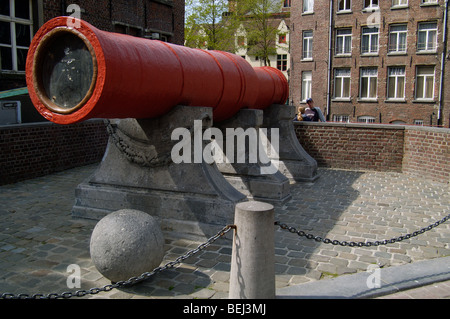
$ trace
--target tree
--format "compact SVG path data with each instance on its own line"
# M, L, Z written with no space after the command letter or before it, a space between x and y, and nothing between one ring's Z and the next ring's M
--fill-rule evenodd
M237 3L238 16L244 17L244 23L247 35L247 44L248 54L251 55L258 56L263 62L265 66L270 66L269 55L275 55L277 51L276 46L276 39L278 35L278 24L274 24L271 18L274 13L279 13L282 7L283 1L279 0L239 0Z
M233 52L235 51L235 43L234 36L237 25L236 16L229 11L228 0L187 0L186 4L185 39L185 45L189 47L199 48L213 50L219 50Z

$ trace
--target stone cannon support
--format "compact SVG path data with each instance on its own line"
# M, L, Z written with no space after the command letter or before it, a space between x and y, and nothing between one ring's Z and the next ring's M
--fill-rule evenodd
M279 128L279 133L280 139L279 144L280 146L278 154L267 154L272 162L278 167L280 172L291 180L303 182L311 182L317 179L319 176L317 172L317 161L309 155L303 148L296 137L295 130L293 126L293 120L295 113L295 106L274 104L263 110L264 114L263 127L270 128Z
M223 138L223 145L224 151L227 157L232 157L232 161L222 161L216 162L219 169L231 185L244 194L250 199L273 203L283 203L291 198L289 187L289 180L276 169L272 172L268 173L264 172L263 168L271 164L268 159L264 162L265 158L261 162L261 155L266 156L259 130L263 123L263 111L254 109L241 109L238 113L231 118L213 125L221 130ZM246 159L244 162L239 162L239 155ZM227 148L228 144L234 146L229 152Z

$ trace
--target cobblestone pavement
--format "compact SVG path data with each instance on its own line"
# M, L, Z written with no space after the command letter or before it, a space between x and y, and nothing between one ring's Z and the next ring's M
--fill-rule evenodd
M35 294L61 293L66 291L85 290L110 284L96 269L90 259L89 250L90 235L97 221L71 218L71 209L74 202L74 188L94 171L97 165L90 165L34 179L0 187L0 292ZM342 241L371 241L388 239L416 231L441 219L450 213L450 185L430 181L398 173L349 171L328 169L319 169L320 178L313 183L303 183L291 184L293 199L283 205L275 208L275 218L298 229L319 236ZM419 236L397 243L372 247L345 247L316 242L290 233L275 226L276 280L277 288L365 271L372 264L387 267L450 255L450 221ZM160 273L146 281L134 286L82 297L90 298L227 298L228 294L232 231L205 250L187 259L177 267ZM196 248L202 241L166 236L164 263L175 259L190 249ZM67 282L69 276L68 267L72 263L81 267L81 288L68 289Z

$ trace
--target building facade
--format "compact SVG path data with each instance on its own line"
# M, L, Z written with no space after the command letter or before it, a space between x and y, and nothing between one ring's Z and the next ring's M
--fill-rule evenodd
M71 16L80 18L102 30L127 34L152 39L156 39L182 45L184 41L184 22L185 0L138 0L134 1L122 0L9 0L1 0L0 5L0 101L5 99L9 102L19 101L22 109L21 121L30 122L42 119L35 114L24 87L26 87L25 76L25 63L29 45L33 36L46 21L58 16ZM16 93L3 92L23 88Z
M450 107L450 59L448 41L448 0L301 0L295 2L291 10L291 49L290 102L298 106L305 102L307 97L312 97L330 121L345 122L384 123L428 125L449 127Z
M268 55L270 66L275 67L281 71L288 79L291 60L290 57L290 51L289 44L290 46L289 28L290 22L289 11L290 7L283 7L283 12L272 14L267 23L277 30L277 34L273 40L272 45L276 49L276 54ZM241 25L236 34L236 43L237 51L234 53L242 57L254 67L264 66L264 61L257 55L253 53L251 49L248 49L248 40L244 25Z

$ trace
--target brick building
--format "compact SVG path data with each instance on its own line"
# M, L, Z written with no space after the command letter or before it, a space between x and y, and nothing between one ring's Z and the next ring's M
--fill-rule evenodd
M351 122L438 125L449 127L450 107L450 60L447 17L448 13L448 0L300 0L294 1L291 10L291 44L290 99L291 103L298 106L305 102L306 98L312 97L330 121Z
M83 19L101 30L128 34L151 39L156 39L182 45L184 41L184 22L185 0L139 0L133 1L123 0L3 0L0 3L0 101L19 101L21 105L21 122L28 122L40 121L43 119L35 111L26 93L25 72L25 63L29 44L33 36L43 23L57 16L69 15Z

